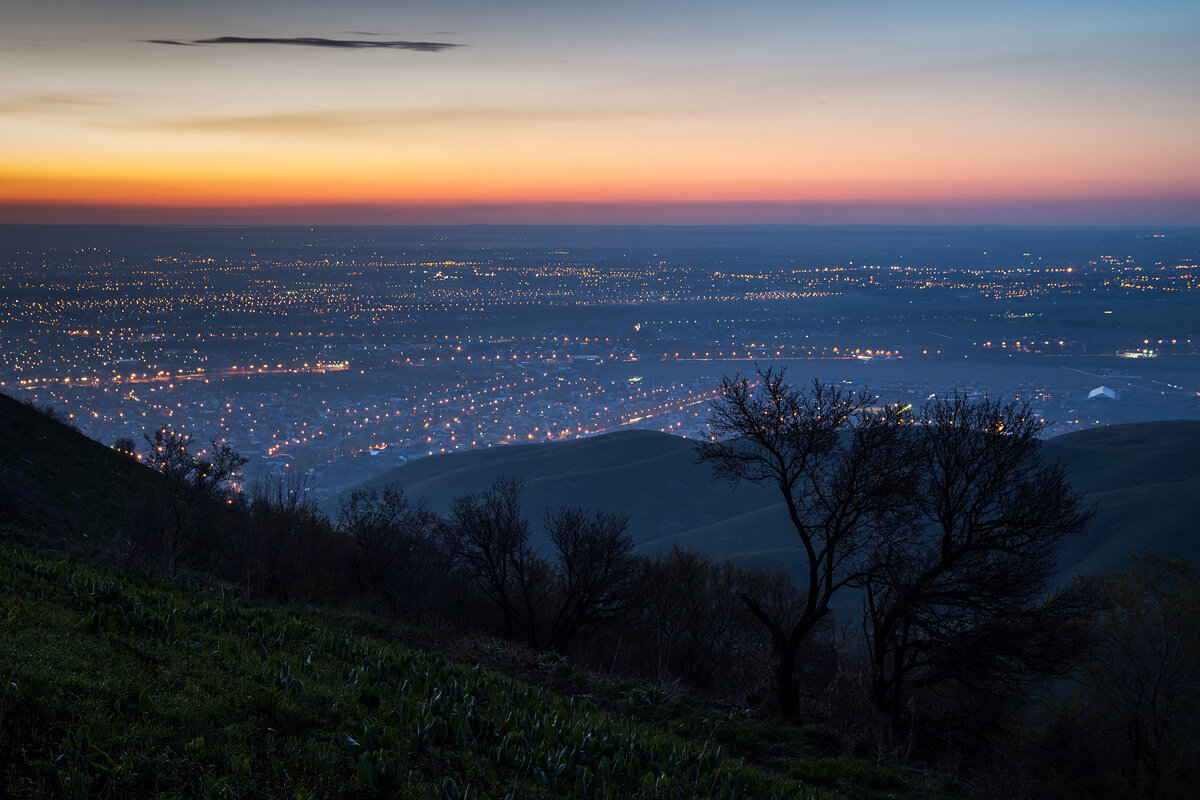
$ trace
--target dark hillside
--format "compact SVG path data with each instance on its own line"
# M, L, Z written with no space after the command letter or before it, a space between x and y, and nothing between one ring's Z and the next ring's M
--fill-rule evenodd
M1064 565L1069 573L1103 573L1126 568L1129 553L1141 554L1154 551L1170 557L1184 556L1194 561L1200 560L1200 421L1169 421L1131 424L1092 429L1051 439L1046 444L1047 457L1061 460L1076 487L1087 491L1098 512L1083 540L1075 542L1064 555Z
M569 442L501 448L422 459L385 473L368 483L377 486L396 481L411 495L425 500L435 510L445 510L454 497L486 488L498 474L526 480L525 511L537 529L542 509L564 503L630 514L630 530L641 552L661 551L676 544L721 557L786 566L794 554L794 536L773 490L744 486L737 489L712 481L709 469L696 463L690 440L655 432L627 431ZM1078 489L1086 491L1099 510L1085 538L1070 545L1063 559L1064 573L1101 572L1124 568L1129 553L1157 552L1200 559L1200 421L1173 421L1110 426L1062 436L1045 442L1046 458L1061 461Z
M580 505L630 516L630 533L641 550L667 549L676 541L683 545L690 531L777 504L771 492L757 487L739 487L736 491L726 484L711 481L709 468L696 464L691 440L651 431L627 431L559 443L498 448L461 454L424 458L382 474L366 485L379 486L395 481L414 497L424 499L433 510L444 511L454 497L486 489L498 474L525 481L524 509L539 532L542 509L564 505ZM733 554L745 549L739 540L708 550L715 555ZM336 502L327 505L328 513L336 513Z
M1050 459L1059 458L1070 469L1073 479L1092 492L1103 492L1153 484L1165 484L1200 475L1200 421L1174 421L1137 423L1096 428L1049 439L1045 445L1046 454Z
M41 537L62 540L104 540L135 525L140 501L159 483L157 474L137 461L95 441L37 409L0 394L0 521L18 526Z
M255 606L233 598L236 588L214 589L117 570L84 560L0 541L0 674L0 797L76 796L351 797L380 795L425 798L811 797L797 778L819 787L826 797L959 798L944 777L845 757L833 737L811 726L785 726L625 680L587 675L561 658L516 650L512 657L475 633L457 638L346 610L292 611ZM158 474L28 406L5 399L0 404L0 461L4 490L0 537L44 546L127 537L138 508L164 490ZM399 645L397 636L450 645L468 665ZM567 693L557 694L510 677L516 672ZM86 547L88 555L104 557L104 548ZM509 676L480 667L481 660Z
M222 498L215 507L198 506L209 558L191 561L178 573L202 578L206 590L0 542L0 668L0 796L279 796L358 796L395 790L406 797L813 797L791 778L805 781L829 798L945 797L952 785L935 775L904 769L870 742L884 728L865 706L853 670L822 679L821 649L814 650L812 679L830 713L805 725L767 723L746 711L762 704L748 693L710 706L664 682L656 688L620 678L615 654L586 674L569 658L491 643L486 631L458 632L340 608L283 611L233 600L232 596L261 597L272 602L368 602L368 593L257 591L264 554L248 547L270 538L272 518ZM629 432L548 446L516 447L417 462L390 476L439 509L454 496L482 489L499 473L526 479L525 514L536 520L542 507L569 503L632 514L645 552L680 544L771 566L795 566L795 544L771 491L737 492L711 481L686 440L654 433ZM0 399L0 537L42 545L120 540L164 491L159 475L36 410ZM1148 550L1194 556L1200 423L1166 423L1095 430L1047 443L1047 455L1062 460L1080 488L1089 489L1101 511L1089 534L1067 553L1066 571L1123 567L1126 552ZM288 528L277 550L332 583L348 582L346 537L321 520L318 526ZM635 650L646 604L588 641L590 647ZM458 654L469 666L399 645L400 639ZM465 608L478 626L479 596L463 593ZM637 592L648 599L667 582L646 581ZM105 547L68 548L102 560ZM244 562L248 571L234 583L223 576ZM749 658L734 673L746 684ZM519 680L527 675L553 691Z

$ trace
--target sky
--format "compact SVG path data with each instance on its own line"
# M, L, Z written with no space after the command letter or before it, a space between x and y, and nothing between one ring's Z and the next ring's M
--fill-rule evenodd
M1200 224L1200 4L1196 0L984 2L751 0L734 3L703 0L340 0L0 0L0 223L332 224L603 223Z

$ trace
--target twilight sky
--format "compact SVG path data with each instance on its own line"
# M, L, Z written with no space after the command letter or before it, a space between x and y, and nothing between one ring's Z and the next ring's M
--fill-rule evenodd
M463 222L1200 223L1200 4L1194 0L945 2L750 0L736 3L701 0L341 0L0 0L0 222L456 223Z

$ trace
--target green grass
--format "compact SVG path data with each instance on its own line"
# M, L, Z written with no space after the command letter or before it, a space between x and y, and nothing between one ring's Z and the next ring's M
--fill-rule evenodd
M289 615L205 595L192 587L137 578L81 562L0 545L0 769L0 793L7 797L82 796L344 797L378 793L417 798L492 797L809 797L801 783L745 765L714 741L698 741L631 717L601 711L594 701L565 698L490 671Z

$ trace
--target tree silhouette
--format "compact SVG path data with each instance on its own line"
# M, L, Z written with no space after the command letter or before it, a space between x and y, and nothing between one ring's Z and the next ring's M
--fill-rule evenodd
M750 610L770 630L776 655L775 683L780 712L787 717L799 713L799 696L794 677L801 642L830 614L830 603L839 590L858 584L879 532L898 526L907 514L914 476L900 423L907 417L897 406L876 407L871 396L814 381L804 389L786 384L783 370L758 369L755 379L739 376L723 379L720 394L711 407L710 424L714 438L697 446L699 461L711 464L716 475L735 483L743 480L777 487L803 551L802 606L792 615L773 614L748 591L740 596Z
M912 441L909 451L917 482L911 501L915 513L910 523L879 538L865 581L866 630L872 665L872 700L900 725L906 718L907 693L918 687L957 684L969 694L1017 689L1037 677L1064 674L1083 648L1084 626L1079 622L1091 603L1087 594L1076 589L1048 592L1061 540L1082 530L1090 515L1058 466L1044 463L1038 437L1043 428L1027 404L976 401L957 395L927 404L918 425L908 426Z
M445 558L436 539L440 519L422 504L410 502L398 485L387 485L381 493L373 489L357 489L338 502L337 527L351 537L355 545L352 567L362 590L372 592L384 601L393 616L403 608L416 612L426 604L433 576L440 574Z
M613 515L565 506L545 514L545 529L558 557L554 586L555 611L548 625L548 641L562 651L584 629L617 618L625 612L632 600L637 566L632 554L633 541L626 533L628 518L622 515Z
M259 475L249 483L243 499L247 514L242 556L244 560L247 592L288 600L298 588L311 581L315 575L328 568L328 559L324 550L331 531L328 521L321 513L311 493L311 478L294 470Z
M450 524L447 529L448 548L461 568L501 614L508 636L519 636L536 648L547 646L564 649L586 628L620 615L630 602L637 566L632 556L632 541L626 533L627 517L564 507L545 515L545 528L557 555L555 564L541 557L531 545L528 522L522 518L520 504L521 482L499 477L486 492L457 498L452 503Z
M162 560L168 574L175 574L180 556L190 548L198 546L200 523L198 512L207 504L220 499L243 465L250 461L227 444L211 441L209 450L202 454L194 454L191 449L195 440L190 436L166 427L157 430L153 437L145 436L148 446L148 463L162 474L165 488L166 514Z
M680 675L693 686L704 686L730 662L739 648L744 648L746 608L737 595L745 585L744 570L733 563L676 546L671 551L642 559L637 630L641 637L640 649L644 655L646 672L656 681L665 683Z
M550 578L548 567L529 543L529 521L521 518L521 482L510 478L497 478L486 491L455 498L450 507L450 523L446 530L447 548L461 569L501 615L507 636L520 636L535 648L542 645L538 620Z
M1152 555L1134 559L1127 571L1089 580L1102 596L1103 607L1096 624L1098 645L1092 659L1081 671L1083 721L1093 750L1098 739L1106 756L1084 780L1103 784L1095 796L1175 798L1194 797L1200 774L1200 569L1186 560Z

